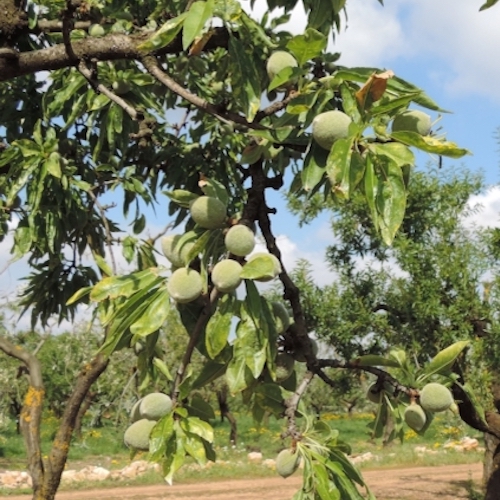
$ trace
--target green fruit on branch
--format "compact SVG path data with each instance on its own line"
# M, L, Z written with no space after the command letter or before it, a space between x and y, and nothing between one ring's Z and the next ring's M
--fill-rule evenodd
M126 446L137 450L148 451L149 449L149 437L153 428L156 423L156 421L145 419L140 419L127 428L124 434L124 442Z
M267 73L270 80L272 81L276 75L286 68L289 67L293 68L299 66L294 56L287 52L283 51L277 51L272 53L267 62L266 67Z
M207 229L214 229L222 227L223 224L226 218L226 206L218 198L207 196L200 196L200 197L192 201L190 205L190 214L194 221L201 227Z
M139 412L142 418L145 418L149 420L158 420L172 411L172 401L170 397L163 393L151 393L142 398L139 408Z
M406 423L409 427L417 432L423 429L426 423L427 419L424 409L419 405L415 403L411 403L405 410L404 415L404 419Z
M273 314L275 318L275 322L277 334L279 335L283 333L287 330L290 325L290 318L285 306L280 302L272 302L271 305Z
M171 297L178 303L187 303L195 300L202 294L203 284L201 276L196 270L183 267L174 271L169 280L167 286L168 291Z
M240 285L242 280L241 276L242 267L238 262L232 259L224 259L216 264L213 269L211 277L214 285L219 291L226 293L232 292Z
M118 80L113 82L112 87L115 94L119 95L123 95L129 92L131 88L130 84L127 82L123 80Z
M174 235L168 235L161 238L161 245L163 253L167 259L171 262L174 267L183 267L186 263L186 258L195 243L193 240L185 241L181 246L180 241L183 236L176 234Z
M350 117L341 111L335 110L319 114L313 119L312 126L312 134L315 141L323 148L329 151L336 140L347 137L348 135L349 126L352 121Z
M281 352L276 356L275 364L276 382L280 383L288 379L292 374L294 370L294 366L295 362L294 358L288 353Z
M372 402L379 405L383 397L383 391L377 383L372 383L369 387L367 391L367 399Z
M141 419L142 418L140 412L140 405L143 399L139 399L133 406L130 412L130 417L131 423L133 423Z
M405 131L414 132L424 136L429 135L431 127L431 117L427 114L418 110L408 110L395 116L392 125L392 131L395 132Z
M276 469L279 475L286 478L292 475L298 468L300 464L301 458L298 452L296 450L295 452L289 449L283 449L278 455L276 459Z
M88 32L90 36L95 37L102 37L105 35L105 31L104 27L99 24L92 24L89 28Z
M253 231L249 227L239 224L230 228L226 234L224 242L226 247L229 252L237 256L243 257L250 254L253 250L255 246L255 236Z
M441 384L437 383L429 383L423 387L423 388L420 392L420 404L424 410L435 413L448 410L454 402L453 397L449 389Z
M281 265L277 257L270 253L264 252L258 252L248 257L248 263L255 259L262 256L266 256L270 257L273 263L273 267L272 276L268 276L260 278L256 278L256 281L265 282L270 281L274 279L280 274L282 270Z

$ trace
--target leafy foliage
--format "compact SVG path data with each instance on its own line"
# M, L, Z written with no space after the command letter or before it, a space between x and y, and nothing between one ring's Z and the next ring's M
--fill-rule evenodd
M351 264L352 252L371 251L388 256L387 244L413 257L406 272L422 273L433 264L431 256L420 262L420 240L410 252L404 222L408 206L418 228L420 216L408 197L415 149L458 159L468 151L433 134L391 129L392 121L413 106L444 112L423 90L388 71L371 68L348 68L338 64L339 54L327 53L328 37L339 33L346 1L302 0L307 19L303 34L293 34L281 29L298 1L267 0L267 12L260 20L237 0L201 0L193 2L170 0L121 2L40 0L23 4L24 12L11 0L4 2L9 15L0 21L0 102L6 111L0 120L0 239L13 227L15 259L27 258L31 269L22 298L24 308L32 311L32 323L47 324L49 318L71 319L80 303L92 304L106 333L98 353L81 371L70 400L79 401L117 351L138 346L141 384L169 380L174 411L157 422L150 437L150 457L162 463L164 477L169 483L188 455L200 464L213 459L213 432L206 418L212 412L195 396L198 389L224 375L231 394L238 394L258 422L267 413L286 420L285 433L304 461L304 485L295 498L373 498L360 476L344 455L348 450L336 436L313 422L300 400L315 376L332 385L325 368L346 368L374 373L394 389L383 396L373 432L376 436L390 411L396 420L395 435L402 432L402 407L419 396L416 386L432 373L449 385L457 381L447 370L463 349L456 344L426 367L412 365L403 351L394 348L387 355L385 343L402 344L406 334L403 322L375 315L371 301L386 290L386 274L356 276L352 265L329 292L334 300L352 277L358 289L350 292L351 316L361 311L354 332L346 330L341 315L333 318L335 347L345 359L319 359L308 329L313 326L318 336L326 337L333 320L311 302L316 291L304 280L304 297L284 267L271 224L273 210L266 203L267 189L280 189L292 175L286 192L296 203L335 206L362 218L361 233L346 242L335 261ZM154 243L162 235L143 237L149 209L169 203L165 223L183 227L181 263L196 277L196 293L180 296L172 293L169 270L157 266ZM45 466L36 445L37 415L25 424L34 488L53 499L68 452L57 440ZM232 255L224 245L225 232L238 223L261 232L269 253L248 258ZM349 117L347 134L324 151L312 140L311 125L318 114L338 109ZM183 357L175 371L170 371L158 340L164 327L168 336L173 306L187 334ZM211 278L214 265L226 258L238 261L245 290L241 295L217 290ZM282 332L272 306L255 283L279 278L293 321ZM30 391L43 396L43 383L37 380L34 357L0 336L1 350L26 364L30 371ZM303 376L277 380L275 360L278 353L287 353L307 366ZM298 63L282 69L270 80L265 64L275 50L287 51ZM202 195L217 200L218 211L203 222L192 210ZM68 441L76 413L70 404L64 411L61 439ZM434 296L422 306L440 323L441 300ZM114 253L118 245L133 271L121 276ZM415 342L431 342L435 329L423 330L408 333ZM372 319L385 331L379 341L366 330ZM190 365L196 350L205 360L197 374ZM32 75L41 70L49 73L43 84ZM123 220L130 223L133 234L123 236ZM409 293L403 281L396 283L401 296ZM452 275L444 268L441 287ZM40 407L28 402L25 409L36 412ZM394 374L380 370L380 365L396 369ZM275 17L275 9L282 7L285 15ZM451 227L444 236L458 236ZM121 215L112 211L119 203Z

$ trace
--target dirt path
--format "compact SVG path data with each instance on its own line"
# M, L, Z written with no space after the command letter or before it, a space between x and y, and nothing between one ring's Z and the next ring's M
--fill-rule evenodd
M194 484L178 484L171 487L160 485L64 492L57 495L57 500L198 500L290 500L300 484L300 476L295 476L286 480L279 478L270 478L192 483ZM364 478L379 500L450 500L467 499L467 485L470 479L477 483L481 480L482 468L481 464L373 470L363 472ZM29 495L5 497L9 500L31 500Z

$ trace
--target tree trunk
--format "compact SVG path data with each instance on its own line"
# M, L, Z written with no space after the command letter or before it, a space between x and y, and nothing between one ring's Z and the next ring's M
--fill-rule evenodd
M54 500L68 456L70 443L79 412L92 385L104 371L109 363L108 359L99 354L89 363L85 364L77 378L73 390L66 403L60 424L47 459L42 459L40 433L42 412L45 392L43 382L40 362L35 355L12 343L4 337L0 336L0 350L9 356L22 361L28 370L29 386L25 396L20 416L20 427L24 438L28 461L28 471L31 475L33 487L33 500Z
M485 500L498 500L500 489L500 440L494 436L485 433L485 452L483 464L483 482L486 493Z
M237 423L236 419L230 411L229 406L227 400L227 386L224 386L223 388L216 391L218 403L221 415L221 422L225 417L230 424L231 429L229 439L231 445L236 445L237 441Z

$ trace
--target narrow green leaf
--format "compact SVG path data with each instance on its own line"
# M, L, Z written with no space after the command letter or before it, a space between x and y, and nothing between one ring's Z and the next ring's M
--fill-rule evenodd
M356 358L353 363L360 366L380 366L395 367L399 367L399 363L393 360L377 355L369 354Z
M195 434L210 443L212 443L214 439L214 431L211 425L207 422L195 416L191 416L186 419L181 420L181 425L184 430L193 434Z
M498 1L499 0L487 0L480 8L479 10L482 11L487 9L495 5Z
M214 9L214 0L210 0L206 1L197 1L192 4L183 23L183 37L182 35L183 50L187 50L196 37L201 34L206 22L212 17Z
M392 132L391 137L402 143L419 148L423 151L453 158L460 158L468 154L472 154L468 150L458 147L455 143L441 140L431 136L422 136L418 133L405 131L407 132Z
M196 393L191 399L188 405L184 405L188 411L190 416L195 416L207 422L211 420L216 418L214 411L211 405L200 396Z
M179 189L171 191L164 191L163 193L167 195L170 199L180 206L184 208L189 208L191 202L199 197L199 195L182 189Z
M328 156L328 152L323 148L313 142L306 156L301 173L301 178L303 189L307 192L313 191L321 182L325 176L326 170L326 163Z
M208 354L213 359L223 350L227 343L231 327L231 322L233 315L231 311L226 311L225 313L221 313L220 309L217 309L213 316L210 319L206 327L205 342Z
M395 142L390 142L386 143L376 143L370 144L369 148L374 154L386 157L400 167L407 165L414 165L415 159L413 152L408 147L403 144Z
M248 386L247 381L247 373L248 369L247 367L245 358L239 357L233 357L228 366L226 372L226 380L231 394L235 394L240 392Z
M328 176L334 194L343 198L349 198L349 175L351 160L352 148L354 141L354 137L350 137L345 139L338 139L334 144L327 158L326 172Z
M229 38L229 53L232 64L232 76L231 74L233 93L235 98L241 101L247 120L252 121L259 109L261 92L260 85L260 79L256 71L253 58L247 53L245 45L239 40L232 36Z
M108 298L113 299L121 296L128 297L140 290L149 287L158 280L158 268L150 268L145 270L122 276L114 276L106 277L94 286L90 296L91 300L99 302Z
M180 31L186 18L188 13L185 12L178 16L165 22L149 39L138 46L139 49L147 52L160 49L170 44Z
M80 289L76 292L67 300L66 305L71 305L77 302L82 298L89 294L93 288L92 286L88 286Z
M160 287L154 294L150 303L142 316L130 325L130 330L133 335L144 337L160 329L167 319L170 309L169 296L166 287Z
M435 374L447 374L451 369L456 359L470 343L470 341L466 340L464 341L459 341L440 351L430 362L425 368L425 379Z
M401 168L396 165L392 162L389 162L384 165L379 164L379 169L378 176L379 180L377 198L377 209L380 216L379 221L379 226L382 237L384 241L387 245L391 245L396 233L400 226L403 220L406 206L406 192Z
M197 378L195 380L192 385L192 389L198 389L224 375L226 368L226 364L219 363L209 360L203 367Z
M162 360L160 358L154 357L153 360L153 364L159 371L159 372L165 376L167 380L172 381L174 380L166 363Z
M113 271L109 264L108 264L102 256L94 252L93 257L100 270L101 270L104 275L109 276L113 276Z

